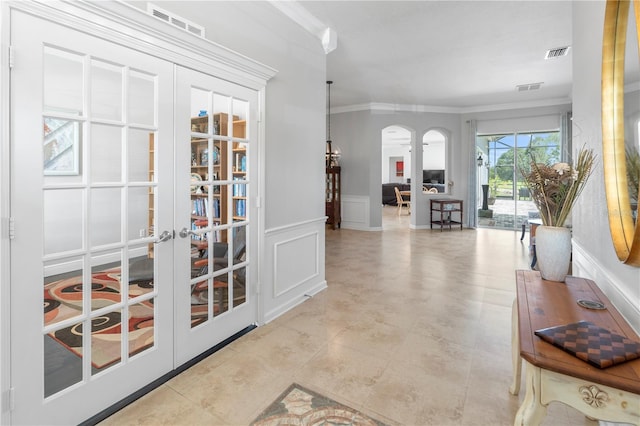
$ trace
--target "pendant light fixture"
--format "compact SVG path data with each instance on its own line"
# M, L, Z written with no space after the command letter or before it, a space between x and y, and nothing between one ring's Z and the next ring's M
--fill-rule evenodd
M336 147L332 147L331 134L331 101L330 97L332 81L327 81L327 102L326 125L326 133L327 137L326 146L326 167L335 167L339 165L338 161L340 157L341 152L340 148Z

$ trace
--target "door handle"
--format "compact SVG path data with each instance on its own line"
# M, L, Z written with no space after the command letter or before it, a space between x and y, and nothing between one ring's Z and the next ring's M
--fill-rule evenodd
M164 231L158 238L154 243L155 244L165 242L173 238L173 233L169 231Z
M193 231L184 227L179 231L179 235L181 238L185 238L189 236L189 235L193 235L197 234Z

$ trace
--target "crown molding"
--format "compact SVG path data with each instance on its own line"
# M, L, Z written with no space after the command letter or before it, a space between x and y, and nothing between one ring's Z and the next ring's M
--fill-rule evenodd
M425 105L395 104L374 102L370 103L357 104L346 106L332 107L332 114L363 111L382 112L392 113L401 112L426 113L439 113L460 114L508 110L532 108L572 104L571 98L557 98L525 102L484 105L469 107L452 107Z
M253 89L260 89L276 74L276 70L209 40L195 36L170 25L142 10L119 1L63 0L52 1L48 0L22 1L13 0L5 2L11 9L20 10L74 29L175 63L190 68L195 69L237 82Z
M270 4L303 28L308 32L318 38L322 45L326 55L337 48L337 33L313 15L297 1L268 0Z

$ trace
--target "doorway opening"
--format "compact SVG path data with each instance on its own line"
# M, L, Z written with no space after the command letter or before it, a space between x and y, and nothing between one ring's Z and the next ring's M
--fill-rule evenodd
M411 131L403 127L397 125L393 125L382 129L381 135L382 151L381 171L382 181L382 208L393 209L397 210L398 215L410 216L410 205L399 205L399 197L402 197L403 201L410 202L411 178L412 175L411 146L413 136Z

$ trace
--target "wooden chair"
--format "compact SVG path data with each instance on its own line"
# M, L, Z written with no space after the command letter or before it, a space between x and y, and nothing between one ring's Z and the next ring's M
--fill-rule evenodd
M408 214L410 214L410 206L411 202L409 200L405 201L402 196L398 188L394 187L397 201L398 211L398 215L400 215L402 210L402 206L407 206L408 210Z

